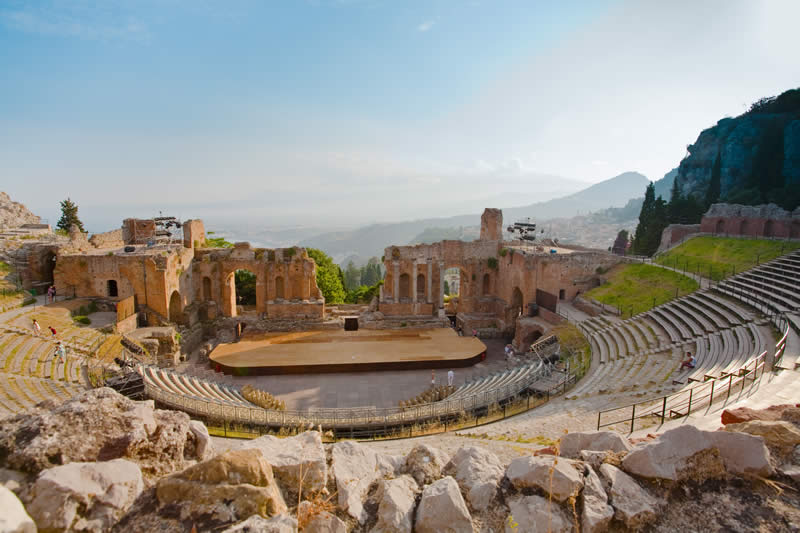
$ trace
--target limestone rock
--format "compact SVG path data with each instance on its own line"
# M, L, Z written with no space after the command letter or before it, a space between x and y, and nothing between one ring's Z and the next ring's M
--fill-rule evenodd
M498 484L502 479L504 473L503 465L497 456L488 450L473 446L461 447L446 466L444 472L454 477L462 488L467 492L467 498L472 508L478 511L486 510L496 494Z
M398 478L389 480L382 480L378 493L376 497L380 502L378 510L378 520L371 533L411 533L413 526L413 519L416 502L415 497L419 487L411 476L405 475Z
M730 424L725 427L725 431L731 431L740 432L763 437L768 447L778 451L782 456L791 453L796 445L800 445L800 430L788 421L779 421L752 420L752 421Z
M800 467L793 465L783 465L778 469L780 474L790 478L796 482L800 482Z
M28 210L24 204L12 201L8 194L0 191L0 227L9 228L15 228L27 224L40 224L40 218Z
M65 465L51 468L42 472L33 486L28 510L38 526L41 530L102 531L108 530L130 507L145 487L141 471L137 464L124 459L116 459L111 461L92 463L75 462Z
M516 489L531 488L537 488L549 493L557 502L562 502L571 496L577 495L583 486L583 474L578 470L579 464L566 458L550 456L541 456L535 457L528 456L515 459L510 463L506 471L506 476Z
M529 533L567 533L573 531L573 523L559 505L537 495L519 497L509 500L509 515L505 522L505 533L512 533L524 532Z
M287 508L280 491L274 479L271 467L260 450L234 450L222 454L158 481L156 488L156 495L161 505L174 505L179 507L182 519L204 515L210 515L215 519L221 521L236 521L256 514L267 517L285 513Z
M201 421L195 420L191 420L189 426L191 432L194 437L195 445L195 450L194 457L201 461L207 460L214 456L214 447L206 426Z
M447 476L427 486L423 491L417 510L414 531L418 533L469 533L473 531L471 518L456 481L452 477Z
M302 501L297 509L298 517L307 517L304 519L299 519L299 522L307 521L303 528L303 533L347 533L347 527L345 523L333 514L324 510L313 510L313 504L309 501Z
M258 515L254 515L242 522L223 531L222 533L297 533L298 524L296 519L287 514L281 514L267 519Z
M656 519L659 502L646 491L636 483L636 481L621 470L609 464L602 464L601 473L610 483L609 495L611 504L615 511L615 517L631 529L638 529Z
M579 459L584 462L596 469L599 469L600 465L607 461L609 457L609 453L604 451L582 450L579 454Z
M23 505L12 491L0 485L0 527L0 533L36 533L37 528L34 522L25 509Z
M336 442L332 448L332 469L336 482L339 507L362 524L367 518L363 505L363 501L371 484L379 477L376 453L368 447L352 441Z
M402 471L409 474L421 485L429 484L442 476L442 470L448 462L447 455L437 448L423 444L414 447L406 457L404 466Z
M688 425L669 430L662 434L658 440L638 445L622 460L622 467L625 471L642 477L675 481L690 478L701 481L708 478L719 477L724 474L724 470L736 474L749 473L769 476L773 471L769 463L769 453L761 438L740 433L703 431Z
M188 415L179 411L154 410L152 401L135 402L107 387L84 392L58 406L42 404L16 416L5 418L0 429L0 466L35 474L45 469L73 462L92 462L124 458L138 463L146 479L153 479L184 468L187 464L185 455L187 440L192 438Z
M598 533L606 530L614 514L614 510L608 503L608 498L601 481L599 477L591 467L587 466L584 482L583 499L583 508L581 516L581 531L584 533Z
M800 428L800 406L793 406L787 408L782 411L780 419L786 421L791 422ZM799 209L795 211L800 211Z
M724 409L721 415L721 423L724 425L746 422L753 420L780 420L782 414L785 409L793 407L791 404L784 404L769 407L764 409L757 410L746 407L741 407L733 409Z
M560 455L569 458L578 458L581 450L624 452L630 451L632 447L628 441L623 436L616 432L606 431L599 431L595 432L585 432L569 433L562 437L560 445Z
M241 449L259 449L272 467L273 473L284 489L296 493L302 478L304 491L321 491L327 483L328 470L326 456L322 441L322 434L316 431L307 431L296 436L282 439L268 435L247 442Z
M393 455L377 453L376 457L377 463L377 467L381 476L386 477L393 477L402 471L403 467L404 467L406 458L402 455Z

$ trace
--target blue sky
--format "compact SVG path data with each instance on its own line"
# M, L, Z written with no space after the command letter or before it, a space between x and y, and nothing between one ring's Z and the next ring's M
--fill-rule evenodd
M21 2L5 0L0 2L0 187L47 218L55 219L58 201L68 195L78 202L86 219L109 220L166 209L188 216L250 217L274 224L331 220L348 223L474 212L487 201L507 206L530 203L633 169L655 180L676 165L699 132L724 116L740 114L754 100L800 85L799 38L790 21L800 20L799 2L629 2L349 1L63 1Z

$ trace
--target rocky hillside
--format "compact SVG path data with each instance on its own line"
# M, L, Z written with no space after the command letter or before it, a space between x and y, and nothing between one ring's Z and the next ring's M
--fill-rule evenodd
M695 143L687 147L689 155L681 162L676 179L682 193L689 193L708 204L718 201L751 205L773 202L788 210L794 209L800 202L800 89L794 89L772 98L765 98L754 104L749 111L738 117L722 119L714 126L701 132Z
M411 441L406 455L387 455L352 440L323 445L321 432L311 430L283 440L273 436L237 442L236 449L217 451L204 425L179 412L154 409L152 401L134 402L107 388L86 392L59 406L46 401L28 412L0 420L0 531L126 531L325 532L550 532L653 531L794 531L800 522L800 429L800 407L784 406L765 412L723 412L724 431L702 431L687 425L633 443L614 431L565 434L555 446L505 462L485 447L466 444L451 456L436 448Z
M0 191L0 228L10 228L17 227L27 223L40 223L40 218L28 210L23 204L12 201L7 193Z

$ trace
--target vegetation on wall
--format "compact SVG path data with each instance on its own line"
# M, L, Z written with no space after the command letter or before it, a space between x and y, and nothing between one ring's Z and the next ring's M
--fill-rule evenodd
M209 238L209 236L216 234L212 231L209 231L203 245L204 248L232 248L234 245L223 237L213 237Z
M236 270L234 276L237 299L237 305L256 305L256 275L248 270Z

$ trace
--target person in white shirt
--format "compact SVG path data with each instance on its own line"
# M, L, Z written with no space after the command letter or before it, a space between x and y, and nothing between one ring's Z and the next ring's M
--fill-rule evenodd
M449 370L447 375L448 379L448 386L452 386L454 382L454 372L451 370Z

